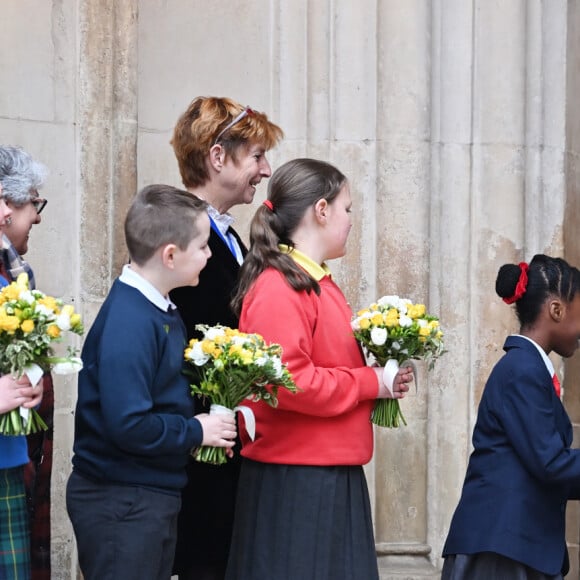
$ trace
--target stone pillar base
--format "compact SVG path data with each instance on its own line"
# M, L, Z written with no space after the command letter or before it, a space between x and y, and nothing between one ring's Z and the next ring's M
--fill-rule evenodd
M380 580L440 580L440 571L436 569L429 560L429 555L431 552L431 547L426 544L417 544L413 543L405 544L399 544L381 543L376 546L379 564Z

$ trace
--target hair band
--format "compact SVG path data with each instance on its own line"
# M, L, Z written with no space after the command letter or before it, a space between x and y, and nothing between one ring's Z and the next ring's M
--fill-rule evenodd
M263 205L264 205L272 212L274 211L274 207L272 202L268 199L267 199L263 201Z
M527 287L528 281L528 277L527 273L529 268L527 263L521 262L519 265L521 271L520 276L515 289L513 296L507 298L503 298L503 301L507 304L511 304L519 300L525 294Z

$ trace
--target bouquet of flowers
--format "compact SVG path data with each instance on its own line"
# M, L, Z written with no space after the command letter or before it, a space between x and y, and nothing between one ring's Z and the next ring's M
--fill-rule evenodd
M82 360L75 356L75 351L69 347L67 356L59 357L54 355L53 344L62 340L62 332L69 331L79 335L84 332L80 315L75 312L73 306L63 304L62 300L51 297L38 290L29 289L27 273L18 275L18 279L0 290L0 373L18 376L27 375L34 386L46 371L51 370L58 374L66 374L79 371L82 367ZM46 424L34 409L26 409L22 407L0 415L0 435L27 435L47 428Z
M360 342L367 352L373 356L380 366L394 367L393 377L400 366L414 366L411 359L422 359L427 362L429 371L433 368L436 359L444 353L442 338L443 334L440 328L438 318L426 313L425 304L414 304L411 300L395 296L383 296L375 303L357 313L351 323L355 338ZM400 408L399 401L395 399L381 399L376 402L371 419L376 425L387 427L398 427L401 420L404 425L407 424Z
M233 413L238 409L245 415L247 432L253 440L255 429L253 415L248 407L239 406L244 399L248 398L254 401L262 400L274 407L277 405L277 394L280 387L296 392L297 388L288 370L281 360L282 348L276 344L267 344L259 334L248 334L220 325L210 327L206 325L198 325L195 327L203 333L203 339L192 339L184 353L185 358L196 370L195 375L199 380L199 384L190 384L192 394L208 397L211 401L210 413ZM227 461L225 449L206 446L201 446L193 454L197 461L221 465Z

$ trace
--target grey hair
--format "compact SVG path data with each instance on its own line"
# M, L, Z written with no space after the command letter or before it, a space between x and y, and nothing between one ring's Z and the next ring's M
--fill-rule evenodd
M27 153L22 149L18 147L4 146L0 146L0 183L2 187L2 193L6 201L13 203L16 206L21 206L27 203L31 200L31 191L39 189L43 184L48 171L44 165L36 161Z

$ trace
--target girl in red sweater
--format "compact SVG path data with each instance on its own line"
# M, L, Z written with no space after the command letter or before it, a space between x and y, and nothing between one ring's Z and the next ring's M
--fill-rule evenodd
M373 437L370 415L376 398L403 397L412 378L410 367L401 368L389 390L383 382L383 368L367 367L350 326L352 313L344 296L333 280L325 261L344 256L351 225L351 197L346 177L330 164L312 159L297 159L280 166L269 181L268 198L253 217L250 236L251 248L242 268L239 289L232 305L240 314L240 331L260 333L267 341L283 345L283 358L300 390L297 394L281 391L276 409L262 403L249 403L256 417L256 435L253 441L243 435L242 466L227 580L379 580L368 492L362 465L372 459Z

